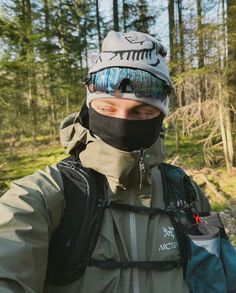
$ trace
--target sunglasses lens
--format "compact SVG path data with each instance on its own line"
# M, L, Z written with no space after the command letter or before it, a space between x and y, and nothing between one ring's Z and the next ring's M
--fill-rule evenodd
M164 81L154 76L150 73L142 70L137 69L125 68L108 68L92 74L91 75L89 80L87 83L88 90L92 93L95 92L103 92L113 94L118 91L122 93L128 93L132 92L138 97L150 97L163 100L167 97L168 92L168 88Z

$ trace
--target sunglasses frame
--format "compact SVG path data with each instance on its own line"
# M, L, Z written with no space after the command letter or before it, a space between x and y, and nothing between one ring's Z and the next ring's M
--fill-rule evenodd
M105 90L101 85L100 89L96 84L96 77L100 74L105 70L109 70L111 68L107 68L97 72L93 73L89 76L84 79L84 83L87 87L87 88L90 93L99 92L104 92L108 94L125 93L133 93L138 97L151 97L157 99L164 100L171 93L172 89L166 82L160 79L159 79L151 73L141 70L140 70L143 76L144 72L145 72L149 75L146 76L150 79L150 77L153 78L153 82L157 82L158 81L162 83L163 89L162 87L162 92L154 90L154 91L150 93L150 88L147 88L147 91L142 91L136 86L133 84L138 81L136 80L132 80L128 77L124 77L124 75L122 78L112 90L107 88L107 86ZM132 88L132 90L127 91L123 91L124 89L124 82ZM135 70L135 74L139 69L129 69L131 70ZM119 72L116 73L119 74ZM121 89L122 86L122 91Z

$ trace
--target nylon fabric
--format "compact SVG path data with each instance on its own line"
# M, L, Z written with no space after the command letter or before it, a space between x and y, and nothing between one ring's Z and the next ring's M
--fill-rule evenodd
M228 288L230 293L236 293L236 250L232 245L227 239L221 239L220 247L221 249L221 253L224 264L227 264L227 268L225 265L224 268L226 281L227 287Z
M201 223L192 225L186 232L189 239L190 249L190 256L187 262L186 271L186 281L192 291L190 292L209 293L232 293L236 292L236 251L231 244L225 231L219 215L216 213L212 212L207 216L203 216Z
M130 213L111 209L106 209L100 235L95 250L92 255L93 258L102 260L113 259L117 261L126 260L132 260L136 257L140 260L170 260L177 259L179 251L176 245L164 245L170 243L176 243L176 238L174 233L168 216L164 215L157 215L154 219L150 219L148 215L140 214L133 214L131 225L127 225L130 220ZM166 292L187 293L189 292L183 277L182 267L167 272L147 271L140 269L135 269L137 273L135 274L132 269L101 270L96 267L88 267L83 277L79 280L69 286L58 288L47 286L45 292L61 293L64 292L105 292L120 293L141 292L159 293ZM162 190L161 185L161 176L158 167L153 169L152 186L147 186L141 190L133 190L133 194L125 190L115 194L109 188L108 193L108 199L117 200L127 204L132 203L141 207L145 199L151 199L151 205L159 208L163 206ZM133 253L134 246L131 237L136 233L136 252ZM160 225L167 230L159 229ZM170 232L169 236L164 234Z
M47 263L47 259L49 240L54 230L59 226L65 205L63 194L63 189L61 177L56 167L49 167L45 171L41 171L34 174L15 181L11 189L6 192L0 199L0 256L1 260L0 265L0 292L17 292L38 293L43 292Z
M134 277L132 273L132 269L103 271L96 267L87 267L85 273L82 278L65 287L58 287L47 284L45 280L49 242L52 234L59 226L64 213L65 203L61 174L58 169L53 166L14 182L12 187L0 200L0 292L60 293L64 292L73 293L100 293L104 292L121 293L130 293L134 288ZM72 124L67 123L66 127L62 129L62 137L63 145L68 147L68 152L76 152L77 147L87 144L86 151L81 152L81 157L84 162L87 160L89 166L105 174L109 182L107 200L114 200L129 204L131 195L134 204L140 206L150 206L160 208L164 207L162 182L158 164L163 158L159 151L158 143L146 151L144 155L145 177L145 183L139 189L139 182L135 180L135 175L139 173L139 165L140 155L137 151L129 153L116 151L111 147L91 136L88 130L81 126L73 118ZM135 230L137 241L137 260L173 260L178 257L179 251L175 234L168 215L160 214L151 219L147 214L135 214ZM106 209L99 237L92 257L99 260L113 259L118 261L125 260L132 260L133 256L132 251L131 232L129 222L130 213L118 210ZM188 293L189 291L183 277L182 267L171 271L163 272L138 270L138 282L140 293L146 292L153 293ZM201 211L208 208L207 201L203 198L199 205Z
M89 125L90 129L94 134L98 136L105 142L115 148L125 151L129 152L140 149L149 147L155 143L158 138L160 134L163 119L163 115L161 113L159 116L152 119L144 120L136 120L124 119L103 115L98 112L91 107L89 110Z
M160 139L151 147L145 152L144 161L145 169L145 173L141 175L140 170L140 151L127 152L121 151L117 149L110 146L98 138L97 140L88 144L85 150L80 153L80 159L82 163L85 167L94 169L107 177L108 183L113 192L116 193L122 190L135 188L139 188L140 184L140 179L142 175L142 180L141 185L148 185L150 177L150 170L151 164L157 165L160 159L161 155L158 155L158 146L160 143ZM153 161L151 163L149 159L151 157L153 157Z
M220 243L219 230L213 226L210 232L205 223L201 223L190 228L187 234L190 239L191 253L191 257L188 261L186 271L186 279L190 288L191 292L208 293L227 293L226 283L224 271L222 264L220 260ZM208 269L210 266L211 270Z

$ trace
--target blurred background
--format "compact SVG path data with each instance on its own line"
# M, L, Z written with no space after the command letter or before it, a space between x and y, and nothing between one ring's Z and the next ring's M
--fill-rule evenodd
M95 59L101 47L102 40L109 30L124 31L136 30L148 33L161 40L168 49L167 61L169 65L174 83L174 91L171 97L171 112L165 122L166 136L167 161L184 167L193 178L206 190L214 208L226 212L229 222L235 213L233 206L236 201L236 174L235 167L236 121L236 0L230 0L71 0L0 0L0 168L0 192L3 193L9 186L12 180L19 178L47 165L58 161L65 156L64 151L60 146L58 132L60 121L68 114L79 110L85 96L85 89L82 82L87 73L88 68Z

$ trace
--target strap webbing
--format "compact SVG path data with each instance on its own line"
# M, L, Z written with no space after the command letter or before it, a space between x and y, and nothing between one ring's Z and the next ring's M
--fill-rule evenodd
M154 215L159 214L165 214L169 215L174 213L173 212L170 207L168 208L157 208L141 206L138 206L114 202L115 201L108 201L100 200L98 206L100 208L110 208L119 210L124 211L134 212L137 213Z
M96 266L103 270L110 269L119 269L138 268L148 270L152 270L165 271L174 270L172 269L180 267L184 264L183 263L181 259L164 261L124 261L104 260L99 260L91 258L90 259L87 265L90 266Z

